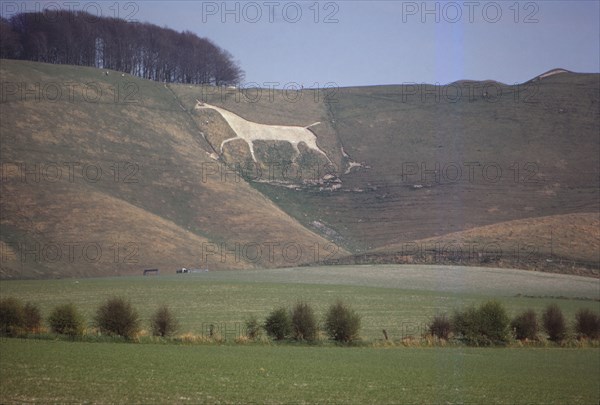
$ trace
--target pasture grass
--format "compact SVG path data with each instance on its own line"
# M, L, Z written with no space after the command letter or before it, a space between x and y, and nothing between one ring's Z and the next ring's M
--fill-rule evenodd
M180 333L204 334L210 324L214 324L233 338L245 320L254 314L262 322L273 308L281 305L290 307L300 300L307 301L312 305L320 321L329 305L339 298L349 303L362 317L361 337L365 340L383 339L382 329L386 329L391 339L400 339L407 336L421 336L432 316L438 313L451 313L456 308L479 304L493 297L503 303L511 317L529 307L539 313L550 303L556 303L563 311L568 321L572 322L575 312L580 308L598 309L598 280L573 276L539 274L534 272L518 271L514 274L504 269L467 269L467 273L426 266L345 266L331 268L325 267L270 270L219 272L175 276L48 280L4 281L0 282L0 297L14 297L40 304L44 318L54 306L72 301L90 323L98 306L112 296L126 296L140 313L143 328L149 330L149 319L160 304L168 305L180 322ZM505 283L500 285L499 277L504 277ZM541 298L530 298L525 295L537 296ZM508 280L514 280L510 286Z
M540 313L549 302L558 303L571 325L577 308L598 309L597 279L486 269L464 271L410 266L352 266L331 268L308 268L236 272L211 272L194 275L0 282L0 297L14 297L39 304L45 317L55 305L73 301L90 322L99 303L116 294L130 299L140 313L146 330L151 313L162 303L169 305L181 323L178 340L168 341L146 336L138 340L144 344L118 343L123 340L88 335L83 341L69 341L42 334L39 339L0 339L0 403L30 402L47 403L241 403L280 404L287 403L384 404L405 403L590 404L600 400L600 349L585 344L560 348L543 345L501 348L475 348L452 345L428 347L406 336L420 337L433 314L497 298L512 316L529 307ZM338 297L346 300L362 317L361 342L353 347L339 347L327 341L316 345L241 342L240 325L252 314L262 320L274 307L304 300L310 302L319 318ZM216 323L225 339L218 344L206 339L207 325ZM392 341L382 342L382 329L386 329ZM494 281L497 276L504 276L505 283Z
M0 345L2 364L0 371L0 401L7 402L178 403L242 403L246 404L313 403L358 404L369 403L473 403L582 404L597 403L599 396L598 368L600 353L597 349L543 349L409 348L395 349L288 346L207 346L143 345L3 339Z

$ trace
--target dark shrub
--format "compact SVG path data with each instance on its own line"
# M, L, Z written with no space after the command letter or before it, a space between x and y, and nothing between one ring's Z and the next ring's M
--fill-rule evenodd
M451 323L451 329L457 337L469 344L479 344L481 340L479 334L479 326L477 310L475 307L470 307L461 311L457 310L454 312Z
M556 342L559 342L565 339L567 330L565 320L561 310L556 304L549 304L543 314L543 326L549 337L549 340Z
M292 326L292 337L297 340L312 341L316 340L318 331L317 322L311 306L307 303L303 302L298 302L292 310L291 322Z
M250 339L254 339L252 340L259 338L261 335L261 326L256 316L251 316L250 318L245 321L245 328L246 336Z
M3 336L13 337L21 335L24 331L24 311L22 303L18 300L14 298L6 298L0 300L0 335Z
M357 339L360 328L361 321L361 317L347 305L338 300L335 304L331 305L325 317L324 328L329 337L334 340L340 342L350 342Z
M429 327L429 333L433 336L443 339L447 340L449 336L451 329L451 325L450 321L445 314L441 315L435 315Z
M107 301L98 308L95 319L95 323L102 333L120 336L130 339L134 337L139 331L140 322L138 314L132 306L130 302L122 298L112 298Z
M23 319L24 327L28 333L37 333L41 330L42 318L40 309L37 305L27 302L23 308Z
M509 324L510 320L502 304L497 301L488 301L479 308L478 313L480 321L480 333L489 339L492 343L497 344L505 343L508 341L509 331Z
M164 306L159 307L152 317L151 320L151 329L153 336L167 337L173 335L177 331L178 327L178 322L170 310L166 305L162 305Z
M48 323L52 332L73 337L83 335L84 323L83 318L72 303L56 306L48 318Z
M579 309L576 314L575 330L578 336L591 339L598 339L600 336L600 316L589 309Z
M488 301L478 308L470 307L463 311L456 311L452 320L452 328L456 335L470 345L482 345L503 344L508 341L508 331L509 319L503 306L498 301Z
M536 313L532 310L527 310L522 313L514 318L511 323L511 328L514 330L515 338L519 340L525 340L523 339L533 340L537 339L537 335L539 327Z
M289 314L287 310L282 307L273 310L266 319L264 327L268 335L278 340L282 340L289 336L291 332L291 322Z

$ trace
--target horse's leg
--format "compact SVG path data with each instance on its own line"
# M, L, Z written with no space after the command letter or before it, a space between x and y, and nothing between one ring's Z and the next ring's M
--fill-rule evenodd
M223 148L225 144L231 141L238 139L241 139L238 137L232 137L234 138L230 138L223 141L220 146L220 152L223 153Z
M300 151L298 147L298 143L297 142L289 141L292 146L294 149L296 153L295 157L293 158L292 162L295 163L297 158L300 156Z
M304 142L308 148L313 150L323 155L329 162L329 163L333 164L333 163L324 151L321 150L316 143L316 138L314 139L311 138L310 140L304 140Z
M254 162L257 162L257 160L255 156L253 145L253 141L252 140L248 140L245 142L247 142L250 149L251 155L253 159Z
M222 154L223 152L223 146L227 143L234 140L241 139L245 140L247 143L250 149L251 154L254 162L257 162L257 160L256 160L252 141L247 140L243 138L237 137L233 137L235 138L230 138L225 140L222 142L220 148Z

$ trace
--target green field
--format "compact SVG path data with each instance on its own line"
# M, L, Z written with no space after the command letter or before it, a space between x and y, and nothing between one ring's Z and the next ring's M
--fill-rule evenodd
M118 295L128 298L139 311L146 329L148 319L159 304L168 304L180 320L181 332L202 333L212 323L233 333L251 314L263 319L276 305L292 306L298 300L310 301L319 317L338 297L348 301L363 317L362 337L367 340L382 339L382 329L386 329L391 338L400 339L409 335L419 336L432 316L437 313L451 313L452 309L480 303L493 297L502 302L511 316L526 308L531 308L539 312L550 302L556 302L563 310L567 319L572 319L576 310L583 307L596 309L599 302L591 300L600 298L600 280L591 278L514 270L465 267L383 265L379 266L345 266L221 272L153 277L132 277L89 279L71 279L36 281L1 281L0 293L2 297L12 296L38 303L46 315L56 305L69 301L75 303L90 321L98 305L107 298ZM566 297L561 299L547 297Z
M589 404L598 402L598 349L478 349L472 348L400 349L348 348L269 346L193 346L75 343L26 340L4 340L0 346L2 365L0 372L0 398L3 403L12 402L172 403L333 403L337 404L394 403L529 403L549 404L554 403Z
M503 302L511 317L527 307L539 312L552 301L562 308L570 324L578 307L598 310L599 279L502 269L426 266L348 266L205 273L173 276L23 281L1 281L0 297L15 297L40 304L45 316L54 305L70 301L76 303L90 323L96 306L108 297L119 295L129 298L141 314L146 330L148 318L159 304L167 303L180 320L181 333L203 334L210 323L218 324L227 341L223 344L135 344L6 339L0 341L0 402L207 403L446 403L597 403L600 398L600 348L497 348L381 346L382 328L396 341L409 335L420 336L432 315L493 298ZM363 317L361 336L368 343L357 347L257 344L240 345L233 343L241 323L252 314L262 319L275 306L292 304L301 299L311 303L320 318L328 305L339 297L350 303Z

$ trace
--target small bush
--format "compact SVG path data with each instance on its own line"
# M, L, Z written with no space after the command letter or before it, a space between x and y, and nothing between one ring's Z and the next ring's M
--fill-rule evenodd
M73 337L83 335L84 325L83 317L79 313L76 307L71 303L66 304L55 307L47 319L52 332Z
M429 326L429 331L431 335L436 337L440 339L444 339L447 340L449 336L451 329L451 325L450 321L445 314L441 315L437 315L433 318L432 322Z
M576 314L575 330L579 338L580 337L592 339L598 339L600 336L600 316L589 309L579 309Z
M536 313L532 310L527 310L522 313L514 318L511 323L511 328L514 330L515 338L519 340L536 340L538 332L539 327Z
M348 343L358 338L361 322L361 317L348 306L341 301L339 299L335 304L331 305L325 317L324 328L329 337L335 341Z
M13 337L21 335L24 331L25 322L24 321L24 311L22 303L18 300L14 298L6 298L0 300L0 335L3 336Z
M164 306L159 307L152 317L151 320L151 327L152 335L155 336L166 337L171 336L177 331L178 327L178 322L170 310L166 305L162 305Z
M113 335L121 336L131 340L139 332L140 326L139 317L137 312L132 306L130 302L122 298L112 298L107 301L98 308L95 319L96 325L102 333Z
M479 329L477 309L474 307L470 307L462 311L456 310L453 315L451 323L451 328L455 335L469 344L477 344L479 341Z
M256 316L251 316L250 318L245 321L245 336L249 339L254 340L260 338L262 330L261 331L261 326Z
M42 318L40 309L37 305L27 302L23 308L23 324L26 331L30 333L37 333L41 331Z
M548 335L550 340L554 342L560 342L565 339L567 333L565 320L561 310L556 304L550 304L546 309L543 314L543 324L544 328Z
M311 306L305 302L298 302L292 310L291 322L292 326L292 337L296 340L302 340L311 342L316 340L318 331L317 322Z
M480 306L479 308L471 307L463 311L456 311L452 320L452 330L468 344L478 346L482 345L503 344L508 341L508 331L509 319L503 306L498 301L489 301Z
M489 301L480 307L478 311L480 319L480 333L487 337L495 344L502 344L507 342L509 337L509 318L503 306L497 301Z
M273 310L266 319L264 327L268 335L272 337L277 340L282 340L289 336L291 332L291 322L289 314L287 310L282 307Z

